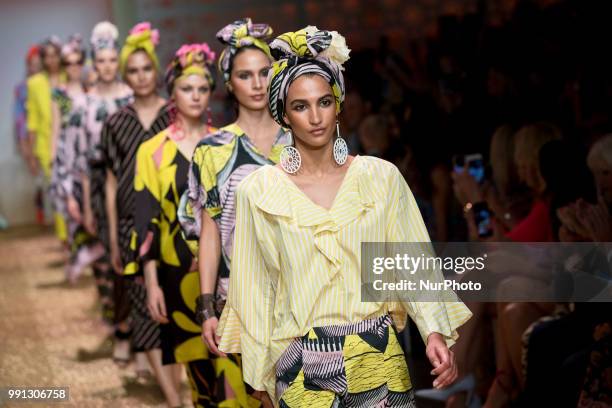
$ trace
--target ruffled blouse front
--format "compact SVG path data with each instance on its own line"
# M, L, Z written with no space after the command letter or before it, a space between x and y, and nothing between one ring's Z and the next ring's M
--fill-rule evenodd
M414 320L424 340L433 332L442 333L450 347L457 338L456 328L469 319L471 313L462 302L384 302L361 302L361 242L429 242L429 237L414 198L403 178L395 166L380 159L358 156L351 163L331 208L327 210L310 200L280 168L266 165L244 179L236 193L237 214L232 267L230 278L228 300L217 331L221 338L220 350L232 353L242 353L244 378L254 389L265 390L274 395L274 365L293 339L304 335L313 327L353 323L388 313L392 315L398 328L403 328L407 313Z

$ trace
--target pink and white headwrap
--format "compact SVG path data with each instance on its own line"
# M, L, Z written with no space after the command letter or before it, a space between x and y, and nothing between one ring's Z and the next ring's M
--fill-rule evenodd
M212 51L207 43L199 44L186 44L181 46L176 52L174 57L168 66L164 78L169 95L171 94L176 80L181 77L196 74L204 77L208 80L210 88L214 89L215 82L213 77L211 68L214 64L216 54Z

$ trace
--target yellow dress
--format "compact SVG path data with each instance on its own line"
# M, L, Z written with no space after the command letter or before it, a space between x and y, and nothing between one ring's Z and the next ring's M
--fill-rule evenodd
M190 161L179 151L175 142L170 139L169 129L165 129L139 146L136 157L136 167L134 183L136 208L134 233L139 253L134 255L144 263L150 260L157 262L158 280L163 290L171 324L161 325L162 335L162 354L164 364L183 363L208 358L208 352L201 338L201 328L195 322L195 305L199 290L199 279L197 270L192 270L193 257L181 233L177 217L177 208L181 196L187 187L189 165ZM163 339L172 339L164 343Z
M46 177L50 177L51 161L52 113L51 109L52 91L48 76L44 71L34 75L27 80L27 98L26 102L27 118L27 125L28 131L35 133L36 137L34 148L34 154L39 161Z
M295 338L304 336L314 327L351 324L387 314L392 316L396 327L401 330L408 314L416 324L424 341L433 331L442 334L450 348L458 336L456 329L470 318L471 312L454 294L453 301L426 302L406 301L384 302L361 302L361 242L430 242L429 237L413 195L397 168L390 163L373 157L357 156L351 164L330 210L324 209L311 201L279 167L264 166L245 178L236 192L236 229L227 303L220 321L218 333L221 337L220 350L232 353L242 353L244 380L254 388L275 395L275 363Z
M52 156L51 152L52 136L52 112L51 108L52 94L51 85L47 73L43 71L30 77L27 81L27 97L26 101L27 123L27 130L36 134L33 152L39 163L47 180L51 177ZM65 220L57 211L54 215L56 234L61 241L66 241L68 233ZM63 83L65 79L63 75L60 79Z
M192 388L192 399L196 407L205 407L212 406L214 397L210 392L216 381L215 367L209 357L208 351L201 338L201 328L196 322L195 316L196 300L199 293L199 276L195 267L194 258L180 230L180 226L177 217L177 208L181 195L187 188L190 160L180 152L176 143L171 139L171 128L167 128L140 145L137 152L134 184L136 209L134 224L138 255L143 264L154 260L157 264L157 276L159 284L163 291L169 323L160 325L161 337L162 359L163 364L185 363ZM206 133L217 130L209 127Z

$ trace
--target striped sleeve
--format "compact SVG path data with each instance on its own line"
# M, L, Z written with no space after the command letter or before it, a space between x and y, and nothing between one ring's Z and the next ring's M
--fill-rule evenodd
M395 167L391 176L389 200L390 206L387 233L387 242L415 243L407 247L414 252L413 256L418 257L423 255L436 256L430 243L430 238L414 197L400 172ZM427 337L435 331L444 337L448 347L452 346L458 338L457 328L466 322L473 315L468 308L460 301L455 293L451 291L440 291L437 299L429 297L418 300L401 299L397 304L406 311L417 326L423 340L427 345ZM425 279L432 282L444 280L441 271L435 267L431 269L419 269L416 273L420 275L418 279Z
M101 130L100 155L100 160L104 167L111 170L116 174L116 160L117 156L116 151L116 143L114 139L113 125L116 120L117 116L113 115L105 122Z
M238 186L236 194L236 226L228 298L220 323L218 333L221 338L220 350L235 353L240 352L242 356L244 381L257 390L266 390L274 395L274 375L273 364L270 357L270 339L273 326L273 312L275 297L271 275L268 271L260 247L260 239L266 239L255 234L259 230L257 217L261 215L248 197L244 182Z

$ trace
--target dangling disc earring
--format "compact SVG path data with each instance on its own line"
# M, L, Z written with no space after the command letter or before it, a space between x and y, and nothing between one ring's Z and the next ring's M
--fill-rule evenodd
M290 174L296 173L299 169L301 165L301 156L298 150L294 147L293 136L290 130L289 133L289 144L282 149L280 156L280 164L284 171Z
M348 155L348 147L344 139L341 137L339 129L339 124L337 120L336 124L337 136L334 142L333 151L333 155L335 162L339 165L343 165L347 161Z

